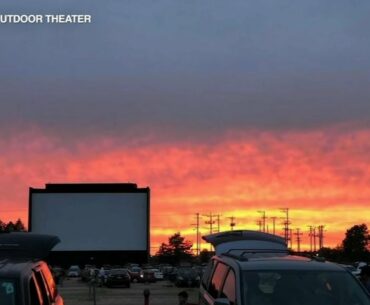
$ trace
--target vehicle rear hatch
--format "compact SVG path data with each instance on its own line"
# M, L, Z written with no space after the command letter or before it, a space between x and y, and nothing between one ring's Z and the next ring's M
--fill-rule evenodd
M23 232L14 232L10 233L4 233L0 234L0 258L6 258L13 257L11 258L34 259L42 259L48 256L49 252L54 246L60 242L59 237L52 235L37 234L33 233Z
M230 231L212 234L201 237L206 241L212 244L214 247L217 255L228 253L235 253L235 254L248 251L251 252L288 252L287 246L284 239L282 237L262 232L257 231L245 230L240 230L236 231Z

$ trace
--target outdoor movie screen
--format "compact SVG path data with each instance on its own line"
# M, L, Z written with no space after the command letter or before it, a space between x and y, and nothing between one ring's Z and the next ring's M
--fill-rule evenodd
M52 234L59 236L62 242L55 247L53 251L147 251L149 234L148 207L148 193L34 193L31 194L30 217L31 231L35 233Z

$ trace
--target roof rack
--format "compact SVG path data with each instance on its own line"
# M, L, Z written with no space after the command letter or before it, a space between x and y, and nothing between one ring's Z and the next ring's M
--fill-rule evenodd
M282 237L263 232L247 230L239 230L237 231L229 231L207 235L202 237L206 241L212 244L215 248L216 254L219 255L227 253L235 255L235 251L239 251L241 255L243 253L243 257L247 253L281 253L288 254L288 249L284 239ZM230 252L234 250L234 254Z

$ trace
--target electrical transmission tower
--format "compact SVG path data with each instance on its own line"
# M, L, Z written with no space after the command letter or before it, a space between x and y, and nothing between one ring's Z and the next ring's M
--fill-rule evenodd
M258 219L257 222L256 222L259 228L260 233L262 230L262 220Z
M275 236L276 232L275 227L277 217L271 217L273 224L273 230L272 234L274 234Z
M315 241L314 243L315 235L315 227L310 225L307 227L309 227L309 231L310 247L310 252L313 252L314 250L314 245Z
M299 228L296 228L296 232L293 234L296 236L297 248L297 250L298 254L301 250L300 246L301 244L301 235L302 237L303 233L301 233Z
M263 232L266 232L266 213L263 209L262 211L258 211L258 213L262 214L261 220L261 224L262 226Z
M291 223L289 217L289 208L281 208L280 210L285 214L284 221L283 220L284 230L284 238L287 245L288 245L290 238L290 231L289 226Z
M227 218L231 219L230 220L230 229L232 232L234 228L236 225L236 221L235 223L236 218L233 216Z
M222 215L218 214L216 215L217 219L216 217L217 228L217 232L220 232L221 228L220 230L220 216Z
M208 220L205 221L205 224L209 225L209 234L212 234L213 232L213 225L215 224L215 220L214 219L215 215L211 213L207 214L209 215L202 215L208 219ZM210 251L212 251L212 246L210 243Z
M198 213L195 214L196 218L196 223L191 225L195 226L196 234L196 255L199 256L200 248L200 229L199 231L200 225L200 214Z
M208 220L205 221L205 224L209 225L209 234L212 234L213 232L213 226L215 223L214 216L216 215L214 215L211 213L207 215L202 215L208 219Z
M324 227L325 227L324 225L320 225L319 227L318 225L318 232L319 246L319 250L324 247Z

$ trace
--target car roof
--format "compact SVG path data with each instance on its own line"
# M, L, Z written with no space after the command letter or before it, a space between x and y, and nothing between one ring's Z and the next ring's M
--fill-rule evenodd
M18 259L0 259L0 277L6 277L8 278L19 277L20 274L24 274L28 273L34 268L44 263L43 261L30 261Z
M214 259L223 261L227 264L242 270L318 270L343 271L348 272L344 268L336 264L327 262L323 258L317 257L309 258L305 257L290 255L285 241L282 237L264 232L245 230L227 231L204 236L203 239L210 243L215 247L216 253Z
M244 271L261 270L312 270L335 271L341 271L346 272L343 267L342 267L337 264L328 262L323 260L319 258L310 258L298 256L290 255L282 255L277 256L273 254L271 256L259 257L253 257L248 259L244 259L238 260L237 258L224 255L216 258L222 261L229 265L238 265L240 269Z

